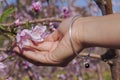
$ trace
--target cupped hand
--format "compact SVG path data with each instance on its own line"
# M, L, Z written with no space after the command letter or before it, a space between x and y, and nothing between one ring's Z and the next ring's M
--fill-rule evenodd
M66 19L68 20L63 21L60 25L58 29L53 32L53 33L46 37L44 41L36 45L31 41L30 42L29 40L30 44L29 46L24 46L22 50L22 54L21 52L18 47L19 46L15 46L15 48L13 50L21 55L25 56L25 57L34 61L39 62L39 64L43 65L56 66L66 66L76 55L73 53L69 39L68 29L69 23L71 19ZM73 27L73 34L74 36L72 37L74 42L73 43L76 50L77 51L81 50L78 48L82 45L78 44L78 40L76 36L78 36L76 32L77 28L76 26L75 30Z

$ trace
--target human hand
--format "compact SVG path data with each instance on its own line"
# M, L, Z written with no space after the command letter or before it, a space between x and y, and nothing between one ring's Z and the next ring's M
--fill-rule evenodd
M46 38L45 39L44 41L36 45L31 41L30 42L29 40L30 44L29 46L24 46L22 50L23 53L21 54L24 56L27 58L28 58L34 61L38 62L42 65L58 66L66 66L76 55L73 53L69 39L68 28L69 24L71 19L66 19L68 20L63 21L60 25L58 29L51 34ZM74 28L73 26L72 33L73 34L72 38L74 42L73 43L76 50L77 51L81 50L80 49L80 46L82 50L82 45L79 44L78 37L78 32L79 34L78 30L77 32L78 28L76 25ZM20 53L20 51L17 45L14 49L15 52Z

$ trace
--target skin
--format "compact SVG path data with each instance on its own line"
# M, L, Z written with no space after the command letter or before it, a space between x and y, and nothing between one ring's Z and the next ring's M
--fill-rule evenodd
M81 18L81 17L76 20L73 25L72 30L72 36L73 44L75 48L76 51L79 52L83 50L84 48L93 47L99 47L116 48L120 48L120 14L113 14L111 15L99 17L91 17ZM29 46L24 46L23 52L22 55L27 58L33 61L39 62L40 65L47 66L66 66L70 61L76 57L75 53L73 53L70 42L69 38L68 29L71 19L71 18L64 20L60 25L58 29L47 37L44 42L37 44L39 45L34 45L30 40L31 45ZM15 48L13 50L18 53L20 53L20 51L18 47L16 45Z

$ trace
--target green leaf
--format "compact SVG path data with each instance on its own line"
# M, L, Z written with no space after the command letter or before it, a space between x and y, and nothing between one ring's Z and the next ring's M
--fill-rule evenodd
M30 24L28 20L26 23L26 29L29 29L30 28Z
M0 26L0 31L1 31L8 34L9 35L13 35L11 36L16 35L16 29L15 31L13 27L13 30L11 27L11 30L9 30L5 27L1 25Z
M16 35L17 32L17 28L12 27L11 26L10 31L12 35Z
M18 30L17 27L16 29L15 27L13 32L16 34Z
M4 26L0 25L0 29L2 30L6 30L6 28Z
M9 8L4 11L3 12L0 17L0 23L4 21L8 16L14 12L14 8Z

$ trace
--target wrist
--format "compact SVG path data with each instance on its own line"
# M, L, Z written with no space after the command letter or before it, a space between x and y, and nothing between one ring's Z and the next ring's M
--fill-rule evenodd
M75 49L75 51L79 52L80 51L84 48L83 42L84 44L84 40L83 37L84 39L83 34L84 36L83 31L83 23L80 21L78 20L82 18L79 18L77 19L73 22L71 36L73 41L73 45Z

